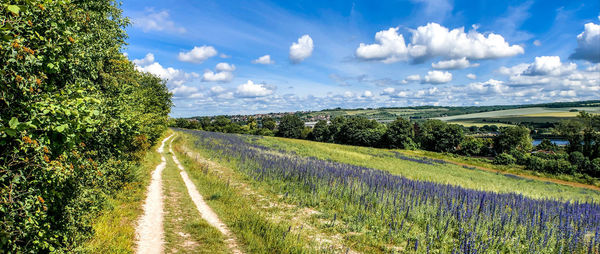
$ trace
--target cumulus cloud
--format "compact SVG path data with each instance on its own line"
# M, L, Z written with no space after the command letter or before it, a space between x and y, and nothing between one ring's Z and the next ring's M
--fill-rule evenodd
M182 70L176 69L170 67L164 68L161 64L157 62L153 62L144 66L136 66L136 69L143 72L148 72L157 76L163 79L167 80L167 84L170 84L175 86L179 86L194 79L199 77L199 74L193 72L189 73Z
M313 42L312 38L308 35L304 35L299 38L297 42L293 43L290 47L289 56L291 62L294 63L299 63L303 61L305 59L311 56L314 48Z
M257 64L263 64L267 65L270 64L274 64L274 63L273 59L272 61L270 55L266 55L259 57L259 58L252 61L252 63Z
M363 92L363 97L373 97L373 93L371 91L367 90Z
M367 44L361 43L356 51L356 55L359 59L368 60L379 60L385 63L391 63L403 60L411 59L415 62L421 62L430 58L439 57L446 59L461 59L472 60L491 59L504 57L508 57L524 53L524 49L518 45L511 45L500 35L492 33L485 35L476 31L475 29L465 32L463 27L451 30L436 23L428 23L427 25L418 27L419 28L410 31L412 35L410 44L406 45L403 36L398 33L398 28L392 28L376 33L375 39L377 43L371 44Z
M145 13L139 17L133 17L133 23L134 27L141 28L143 32L158 31L162 31L180 33L185 33L186 29L182 27L177 26L170 18L169 12L165 10L157 12L152 9L147 9Z
M151 53L147 53L143 59L136 59L132 60L133 63L138 66L143 66L148 65L154 62L155 60L154 55Z
M590 22L584 25L584 31L577 36L577 43L578 45L574 53L569 57L572 59L579 59L586 60L591 62L596 63L600 62L600 25L596 24Z
M235 65L222 62L216 65L216 70L219 71L233 72L236 68Z
M432 67L435 69L450 70L459 69L463 69L471 67L476 67L480 65L477 63L472 64L465 58L467 57L463 57L463 58L444 61L440 61L436 63L432 63Z
M203 81L214 82L228 82L232 80L234 75L230 72L213 72L209 70L207 70L203 75Z
M203 75L203 81L212 82L228 82L232 80L234 76L232 72L235 70L235 65L230 64L222 62L223 63L218 63L215 68L217 70L214 72L210 70L206 70Z
M530 64L526 70L522 72L522 74L536 76L543 75L547 75L558 76L568 74L573 72L577 67L577 65L573 63L565 64L562 63L559 56L539 56L541 57L536 57L534 63Z
M262 97L270 95L273 93L273 90L267 87L266 85L262 84L255 84L253 81L249 80L246 83L242 84L237 87L236 94L238 97L247 98Z
M467 93L473 94L474 93L483 95L502 94L508 91L509 87L505 85L503 81L496 80L492 79L489 80L484 82L482 82L470 83L467 87Z
M198 47L196 46L191 50L187 52L180 52L178 56L179 61L194 63L201 63L210 58L218 54L214 47L203 45L205 46Z
M437 71L428 71L427 75L423 78L422 82L424 83L437 84L441 84L449 82L452 80L452 74L446 71L447 72Z
M537 40L534 40L533 43L533 45L537 46L541 46L542 45L541 41Z
M475 74L471 73L470 73L466 75L466 77L473 80L477 78L477 76Z
M385 63L391 63L406 59L408 53L404 38L401 34L398 34L398 28L389 28L388 30L380 31L375 34L375 39L376 43L372 44L368 44L360 43L359 47L356 50L356 56L361 59L366 60L380 60Z

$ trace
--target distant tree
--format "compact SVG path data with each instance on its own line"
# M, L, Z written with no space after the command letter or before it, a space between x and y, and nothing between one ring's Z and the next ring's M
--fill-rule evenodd
M484 153L485 145L484 141L482 139L470 136L466 136L460 145L459 153L468 156L481 155Z
M210 117L202 117L199 119L200 125L201 125L203 130L209 130L212 126Z
M182 118L177 118L175 121L175 126L179 128L188 128L190 127L190 123L188 119Z
M463 130L461 126L453 124L448 124L440 120L434 119L428 119L420 127L420 137L417 138L420 141L421 147L427 150L439 152L454 152L458 147L464 138Z
M313 129L309 127L305 126L302 130L300 137L302 139L310 139L311 136L312 138L312 133Z
M339 130L334 137L336 143L353 145L366 146L377 146L380 142L386 130L385 126L378 123L374 120L370 120L364 117L360 116L355 116L347 119L344 122L340 127Z
M500 153L508 152L514 149L523 152L529 152L532 148L532 140L530 134L530 130L523 126L514 126L512 127L507 127L502 129L499 135L495 138L494 147L497 152Z
M246 122L246 126L248 126L249 131L253 131L257 129L258 127L258 125L256 120L253 116L249 116Z
M557 145L553 143L548 139L543 139L540 144L539 143L536 147L537 150L550 151L557 151L558 149Z
M302 134L302 132L304 128L304 123L298 116L289 114L291 115L285 115L281 120L278 128L277 135L282 137L293 138L300 138Z
M276 123L274 119L270 117L263 117L261 121L262 127L272 131L275 130L276 126Z
M231 127L227 127L231 124L231 120L228 118L224 116L216 116L212 122L212 130L218 132L226 132L226 129L231 130Z
M330 140L330 136L329 129L327 123L327 121L323 120L319 120L315 125L312 131L312 134L313 140L321 142L326 142Z
M384 136L383 141L384 145L391 148L410 149L417 147L414 141L414 133L413 124L408 120L399 116L396 120L389 124Z
M331 123L328 127L328 131L330 139L326 142L334 142L338 143L335 138L341 130L342 126L346 123L347 119L345 117L341 116L336 116L338 117L334 117L331 121Z
M564 120L560 122L556 125L554 129L555 133L567 139L569 143L567 150L569 152L582 151L581 143L583 142L583 134L584 126L582 122L576 119L572 119L570 120Z

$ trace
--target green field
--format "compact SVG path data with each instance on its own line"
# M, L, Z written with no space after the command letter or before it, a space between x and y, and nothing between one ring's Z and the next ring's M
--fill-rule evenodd
M566 200L600 200L600 192L593 190L573 187L540 181L515 177L511 173L507 176L491 172L467 168L449 163L430 165L405 160L394 157L394 151L415 156L413 151L394 150L344 145L274 137L265 137L255 141L262 145L294 152L300 155L316 158L389 171L394 174L402 175L410 179L431 181L462 186L467 188L504 193L516 192L534 198L556 198Z
M441 120L466 126L481 126L486 124L505 125L525 123L555 123L563 120L575 118L578 114L579 111L585 111L589 113L596 114L600 113L600 107L565 107L561 108L539 107L532 107L530 108L525 108L501 110L477 113L456 115L436 118Z
M193 131L178 132L172 146L201 193L225 224L232 229L243 251L253 253L425 253L449 253L459 248L472 233L479 236L472 240L473 248L484 249L491 239L503 239L490 246L490 253L513 253L517 252L556 253L565 246L564 234L558 233L556 210L554 214L544 217L544 228L537 234L538 226L530 226L511 214L538 217L529 210L546 209L556 199L570 203L558 203L558 209L574 204L599 200L600 192L588 189L523 178L517 175L497 173L457 165L434 159L444 155L421 151L393 150L350 146L291 139ZM361 171L366 167L417 180L433 189L420 190L418 185L408 185L404 191L389 191L367 188L368 184L351 177L335 180L327 175L337 172L326 165L339 165L346 169ZM435 199L436 188L457 187L487 191L483 198L468 203L471 208L463 209L455 205L464 204L464 198ZM486 195L495 195L503 192L495 198L512 197L508 204L492 205L496 201L486 200ZM569 247L569 253L584 253L589 248L586 241L574 247ZM462 219L457 213L473 214L482 219ZM519 201L532 197L531 206L518 206ZM493 226L502 231L499 235L486 234ZM544 238L544 230L550 234L549 243L540 243ZM482 207L500 210L490 213L482 212ZM448 184L432 187L429 182ZM442 212L444 206L454 212ZM425 196L433 199L430 203ZM515 192L524 196L514 196ZM301 165L313 165L308 168ZM316 177L323 171L322 177ZM515 237L503 237L508 234Z

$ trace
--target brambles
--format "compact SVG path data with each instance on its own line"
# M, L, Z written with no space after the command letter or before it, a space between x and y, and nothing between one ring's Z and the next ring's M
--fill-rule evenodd
M388 245L414 249L418 252L428 250L438 250L448 253L454 251L462 253L500 252L515 251L543 253L581 253L598 251L600 223L600 205L589 202L567 202L549 199L531 199L518 194L502 194L472 190L445 184L411 180L382 171L356 166L302 157L275 150L249 142L244 136L196 131L185 131L196 136L198 146L211 151L218 156L239 161L241 171L256 181L264 181L290 200L304 206L317 207L329 217L328 224L335 220L338 232L354 232L361 235L370 244L385 249Z

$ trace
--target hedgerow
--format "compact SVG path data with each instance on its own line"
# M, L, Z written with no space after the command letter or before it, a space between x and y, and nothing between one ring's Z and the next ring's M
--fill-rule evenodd
M143 153L160 135L165 129L172 102L164 81L154 76L136 71L134 65L121 53L126 37L124 29L129 23L115 2L91 0L73 1L7 0L0 5L0 105L0 250L8 252L70 252L92 234L90 224L93 217L102 207L104 198L130 180L132 168Z

